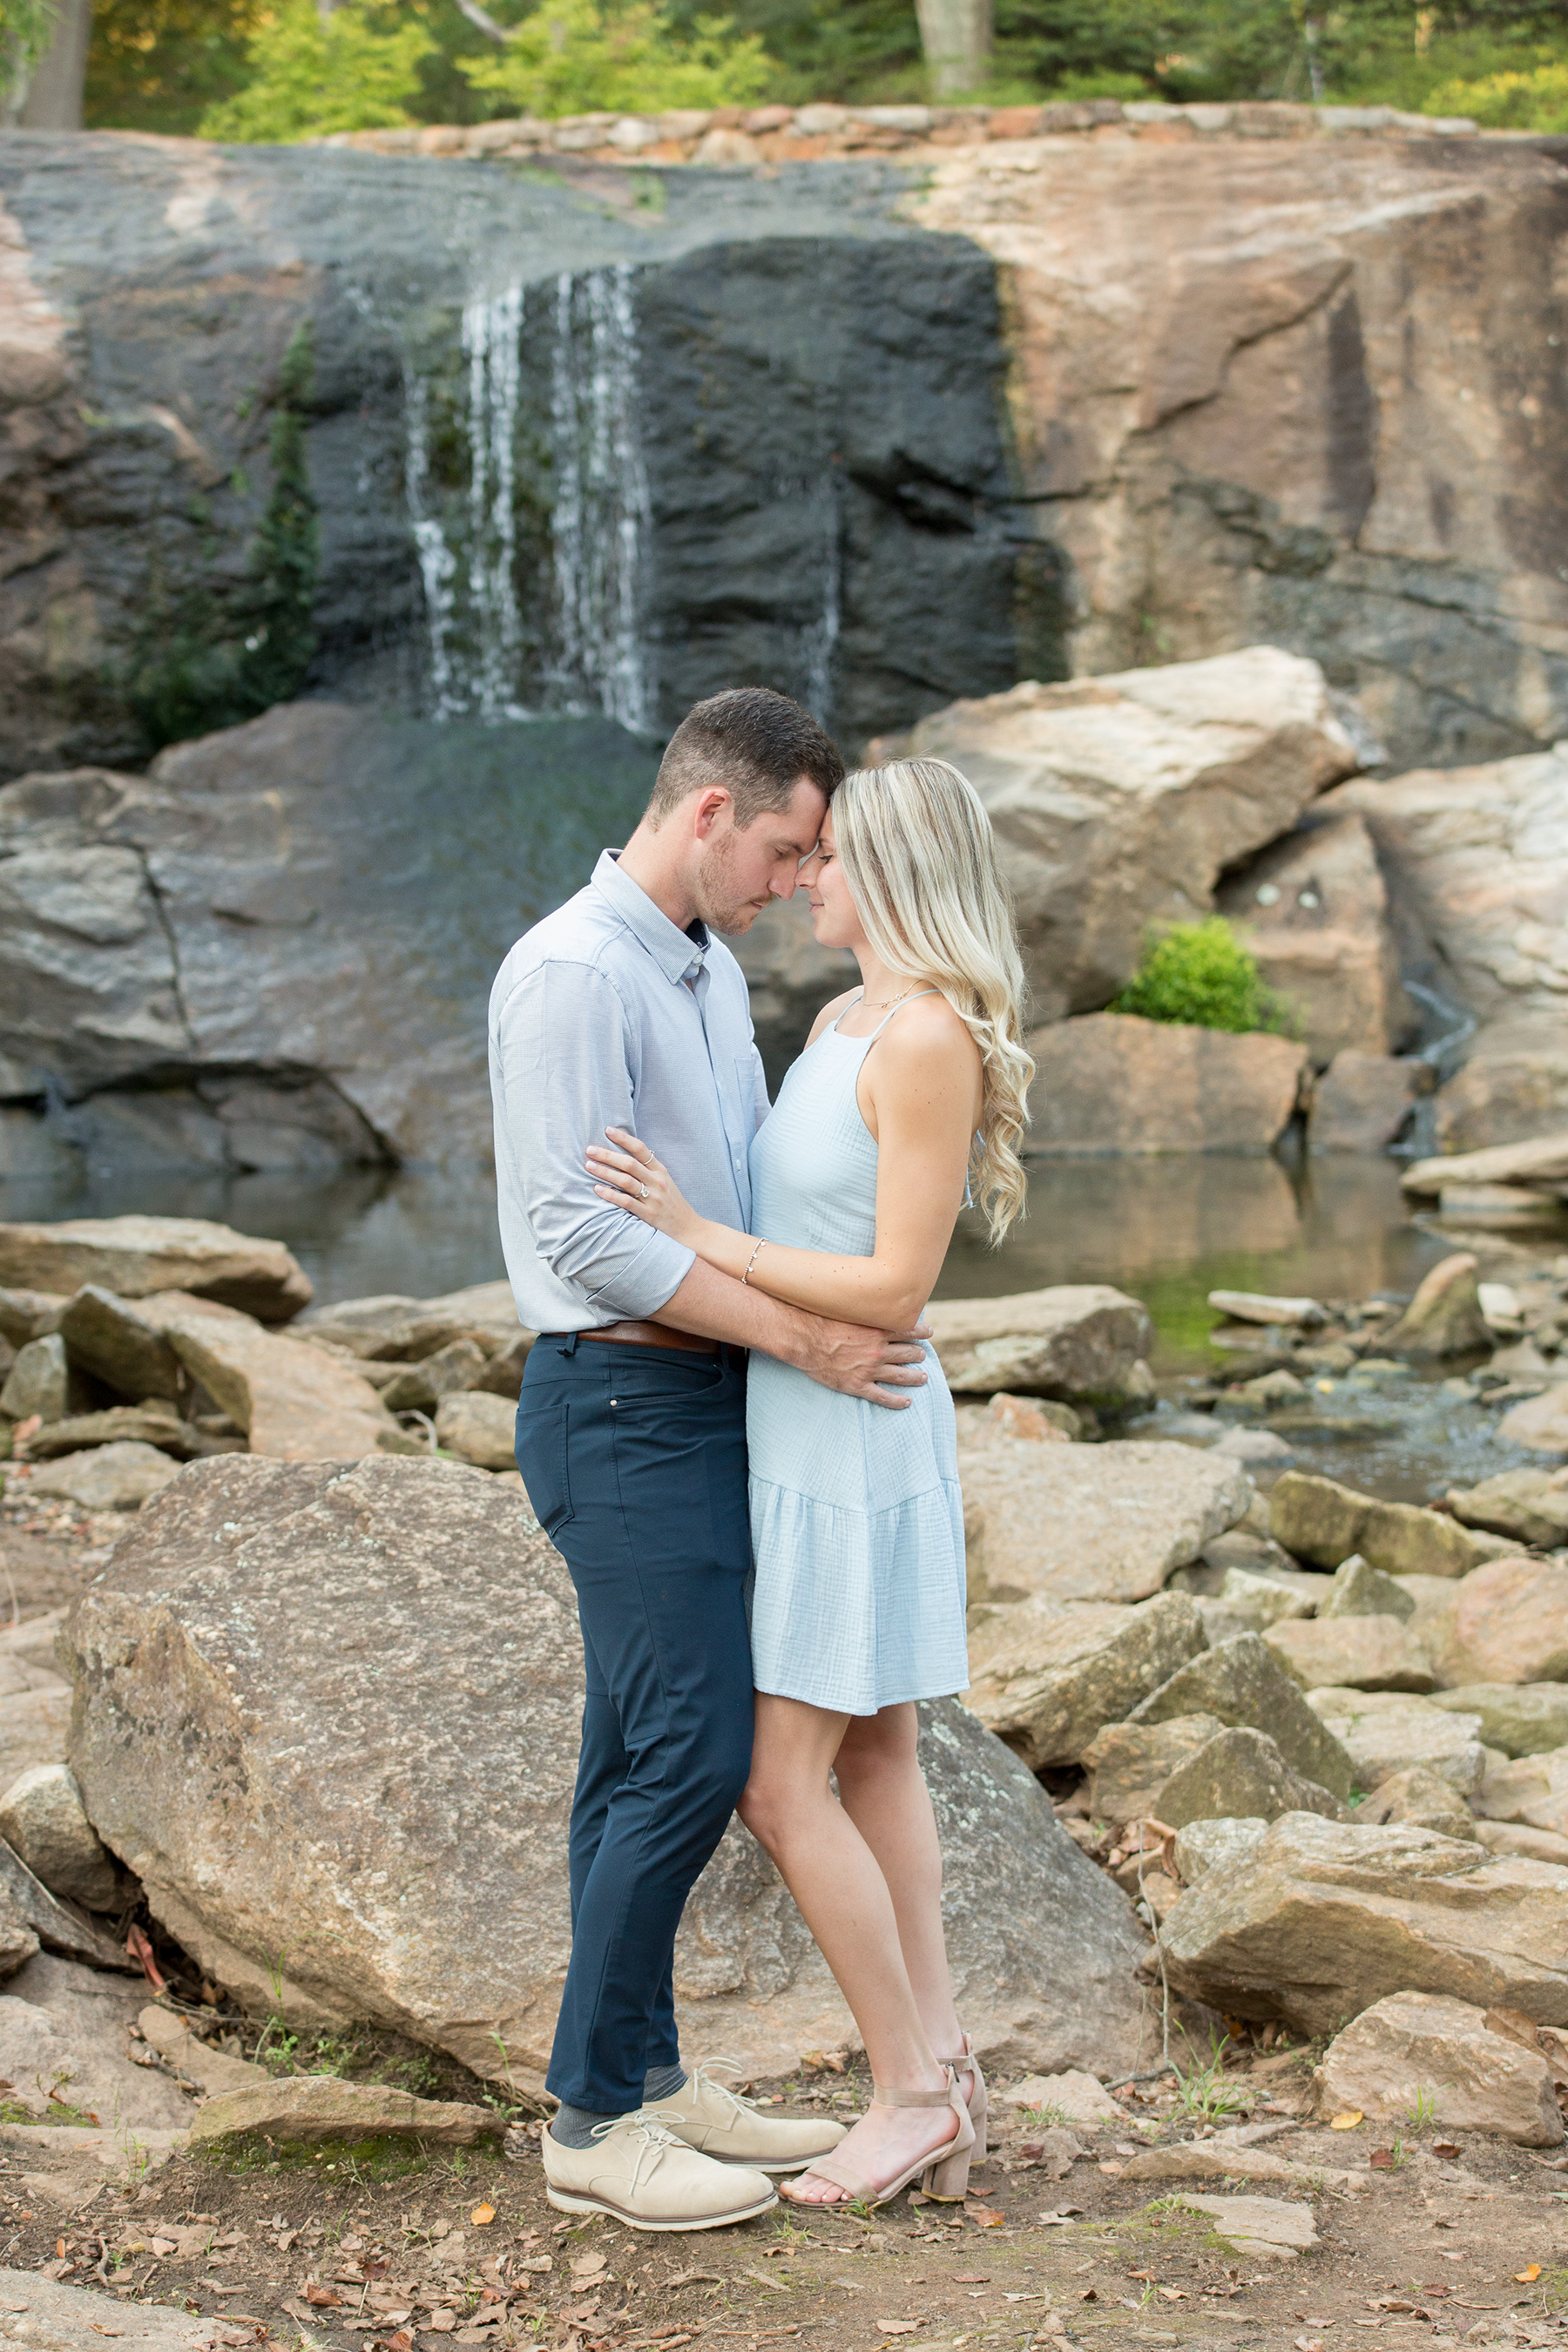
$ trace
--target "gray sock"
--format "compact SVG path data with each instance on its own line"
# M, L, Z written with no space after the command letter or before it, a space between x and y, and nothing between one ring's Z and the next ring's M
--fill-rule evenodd
M550 2136L559 2146L584 2151L594 2146L593 2133L595 2126L616 2118L594 2111L583 2109L563 2103L549 2124Z
M673 2098L684 2086L687 2080L686 2071L679 2063L670 2065L650 2069L647 2072L643 2090L643 2101L645 2105Z

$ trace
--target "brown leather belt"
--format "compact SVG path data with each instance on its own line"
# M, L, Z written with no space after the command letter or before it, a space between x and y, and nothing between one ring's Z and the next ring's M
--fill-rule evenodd
M635 1345L701 1353L718 1357L721 1343L648 1321L627 1320L583 1330L575 1336L581 1340ZM547 1339L572 1336L567 1334L542 1334Z

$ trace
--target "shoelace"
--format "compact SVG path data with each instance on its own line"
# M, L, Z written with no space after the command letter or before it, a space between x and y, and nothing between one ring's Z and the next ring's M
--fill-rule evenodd
M689 2069L690 2081L700 2088L705 2085L737 2108L755 2111L758 2105L755 2098L737 2092L717 2080L711 2070L716 2067L728 2068L736 2077L743 2077L746 2070L740 2063L721 2054L705 2061L699 2062Z
M684 2143L647 2111L639 2111L630 2116L611 2117L591 2128L591 2138L602 2140L614 2131L624 2129L633 2132L645 2145L645 2151L658 2151L667 2147L684 2147ZM631 2185L634 2190L639 2184L646 2156L640 2152L634 2161Z

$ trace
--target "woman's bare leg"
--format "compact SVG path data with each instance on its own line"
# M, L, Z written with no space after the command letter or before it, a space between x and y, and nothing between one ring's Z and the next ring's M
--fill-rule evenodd
M912 1704L887 1707L872 1717L850 1717L834 1765L843 1807L875 1858L894 1907L901 1951L912 1994L931 2048L940 2060L953 2061L962 2049L962 2033L954 2006L941 1914L942 1864L933 1810L918 1759L918 1716Z
M944 2075L930 2043L906 1967L893 1897L873 1853L828 1784L850 1718L793 1700L758 1694L751 1778L737 1810L777 1864L858 2022L876 2082L885 2087L918 2091L941 2089ZM957 2130L950 2111L874 2107L855 2126L842 2151L872 2182L894 2179L920 2155L937 2152ZM843 2190L808 2171L791 2186L794 2196L822 2202L847 2202Z

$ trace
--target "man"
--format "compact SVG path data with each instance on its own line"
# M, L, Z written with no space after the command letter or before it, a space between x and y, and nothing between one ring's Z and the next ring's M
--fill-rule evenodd
M500 1226L521 1319L541 1335L529 1357L518 1417L517 1457L533 1508L569 1563L579 1602L587 1670L583 1742L569 1843L574 1941L547 2084L562 2104L542 2139L550 2201L564 2211L606 2211L644 2229L702 2228L746 2219L775 2201L769 2173L802 2169L843 2136L837 2124L766 2117L680 2060L673 2014L673 1943L687 1895L721 1835L749 1773L753 1704L744 1590L751 1565L744 1422L745 1350L757 1347L834 1387L898 1410L924 1378L915 1341L818 1318L761 1296L597 1196L584 1155L615 1124L646 1137L696 1207L744 1231L751 1213L747 1148L768 1106L741 968L712 933L742 934L773 898L788 899L844 770L837 750L807 714L782 695L746 688L699 703L670 739L646 814L623 852L603 854L589 886L514 946L493 986L489 1028Z

